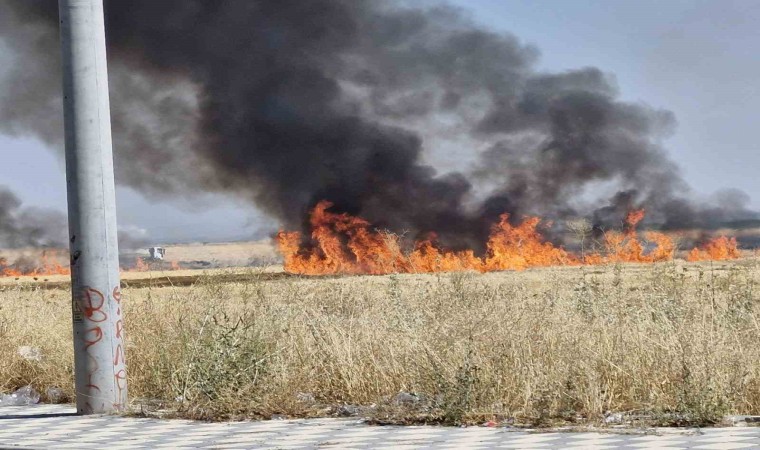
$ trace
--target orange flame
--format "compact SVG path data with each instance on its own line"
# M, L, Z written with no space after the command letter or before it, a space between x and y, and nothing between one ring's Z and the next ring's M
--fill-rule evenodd
M13 277L22 276L23 274L22 272L16 269L8 267L8 263L6 258L0 257L0 276L5 277Z
M31 275L41 276L42 275L71 275L70 267L67 265L63 265L57 262L58 252L56 251L51 251L49 252L43 252L41 259L41 265Z
M540 220L536 217L529 217L518 226L513 226L508 222L509 214L502 214L497 224L492 227L490 236L487 245L487 250L483 268L484 271L512 270L520 270L533 267L559 265L578 264L578 259L567 253L564 249L556 247L552 243L545 242L537 230Z
M135 261L135 265L133 271L143 272L151 270L149 266L142 257L137 257Z
M637 225L644 219L645 215L645 209L634 209L627 213L625 221L626 227L629 233L635 232Z
M312 229L312 237L318 247L311 251L301 248L301 233L280 231L277 236L278 245L285 259L285 265L288 271L314 275L336 273L388 273L409 271L410 263L402 253L396 236L370 231L368 221L345 214L337 214L326 211L332 204L328 202L320 202L314 209L311 215L310 222Z
M0 277L19 277L23 276L38 277L57 275L70 275L71 271L68 264L62 264L58 261L69 259L67 256L63 255L64 251L48 250L44 250L34 266L22 268L15 264L9 264L6 258L0 256ZM150 266L142 257L137 257L134 268L130 269L122 269L122 271L147 271L152 270ZM175 261L170 262L170 270L181 270L180 262Z
M625 262L655 262L672 260L675 252L675 244L671 238L664 233L649 231L643 233L643 241L635 229L645 216L645 209L635 209L626 214L624 232L612 231L604 232L603 243L606 255L592 254L583 259L588 264L612 263Z
M709 241L700 248L695 248L691 250L687 256L687 261L724 260L736 259L741 256L737 243L736 238L732 237L720 236Z
M56 260L60 258L59 252L53 250L44 250L37 265L31 269L23 270L9 265L5 258L0 257L0 277L9 277L32 276L34 277L56 275L70 275L70 269L68 265L62 265Z
M624 262L651 262L672 260L676 247L670 237L662 233L651 231L643 233L643 240L637 235L636 226L644 218L645 210L634 210L628 213L625 223L625 232L605 232L602 252L588 254L581 258L545 240L539 231L540 217L527 217L518 225L511 225L508 214L503 214L498 222L492 226L484 257L477 257L473 250L455 251L442 249L437 245L435 234L414 244L412 252L404 252L398 235L370 230L370 222L357 217L327 211L333 204L323 200L313 209L310 220L312 244L303 244L301 233L281 231L276 235L277 243L284 260L284 267L287 272L311 275L330 274L370 274L440 272L471 270L483 272L506 270L520 270L536 267Z

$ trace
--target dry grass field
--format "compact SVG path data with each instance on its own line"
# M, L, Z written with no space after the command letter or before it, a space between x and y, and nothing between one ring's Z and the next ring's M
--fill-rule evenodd
M496 419L536 425L564 422L602 422L607 412L623 412L660 423L712 423L728 413L760 414L760 301L756 287L760 277L759 260L746 259L735 262L688 264L682 262L541 269L520 272L334 277L317 278L278 276L263 270L217 272L196 277L191 285L136 285L124 289L130 393L135 409L164 408L180 416L206 419L267 418L277 414L290 416L367 415L379 420L466 423ZM0 286L0 392L31 384L44 393L48 387L60 387L69 397L74 393L69 293L64 287L11 283ZM18 353L22 345L40 349L41 360L27 359Z
M166 261L181 264L186 264L200 260L209 262L215 266L244 267L248 265L279 260L279 255L270 239L255 241L223 243L195 243L166 245Z

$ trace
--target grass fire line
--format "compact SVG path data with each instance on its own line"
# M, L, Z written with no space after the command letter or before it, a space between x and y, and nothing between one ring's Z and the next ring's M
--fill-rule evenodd
M676 249L675 241L669 235L655 231L637 232L637 226L645 216L644 209L632 210L626 215L624 231L606 231L601 240L601 250L580 255L572 253L545 240L538 229L542 219L528 216L518 225L512 225L508 214L501 215L499 222L492 226L484 257L478 257L473 250L453 251L439 248L434 237L416 242L410 252L404 252L399 235L372 230L369 222L361 218L327 211L333 204L323 200L312 210L310 218L312 245L304 241L302 233L281 231L277 235L277 244L283 258L285 271L308 275L337 274L376 274L446 272L473 270L480 272L519 270L536 267L607 264L621 262L656 262L673 260ZM700 248L694 248L687 256L688 261L736 259L740 257L736 239L720 236L711 240Z
M0 257L0 278L37 277L60 275L71 275L69 264L59 262L68 258L68 252L64 250L43 250L40 256L25 254L16 261L11 264L5 257ZM136 257L133 265L120 268L121 272L149 272L157 270L164 271L177 271L182 270L181 264L177 261L170 261L157 267L141 257Z
M330 212L331 203L323 201L314 208L310 217L312 245L304 240L300 232L279 231L276 241L286 272L305 275L423 273L467 271L489 272L507 270L520 270L538 267L594 265L617 263L648 263L674 260L676 250L674 238L664 233L653 231L637 232L637 226L645 216L644 210L633 210L628 213L623 231L609 230L603 233L595 250L576 254L545 240L540 231L542 220L537 217L526 217L517 225L512 225L509 214L503 214L498 222L492 226L484 256L477 256L473 250L455 251L443 249L437 244L435 235L415 243L410 251L404 251L401 238L393 233L373 230L370 223L362 218ZM40 257L26 254L13 263L0 256L0 277L70 275L66 250L42 250ZM729 260L742 257L735 237L716 236L685 254L686 261ZM122 272L149 272L157 268L143 257L136 257L134 264L121 268ZM182 268L180 262L172 260L162 265L159 269L175 271Z

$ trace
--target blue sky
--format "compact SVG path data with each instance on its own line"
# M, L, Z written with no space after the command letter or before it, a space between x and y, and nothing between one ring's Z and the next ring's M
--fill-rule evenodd
M449 2L469 11L474 20L500 32L510 32L541 50L540 69L558 71L593 65L615 75L623 99L674 111L679 123L676 134L665 143L670 155L678 161L685 178L698 193L708 194L720 188L734 187L744 190L753 198L753 207L760 207L760 178L757 174L760 163L760 145L756 136L760 106L760 1L654 1L650 0L562 1L453 0ZM236 239L271 230L274 224L249 206L219 197L209 197L199 206L186 201L156 203L127 188L117 191L120 224L146 228L156 241L199 239ZM65 210L65 184L62 161L37 141L0 136L0 147L4 162L0 167L0 183L10 186L27 204Z

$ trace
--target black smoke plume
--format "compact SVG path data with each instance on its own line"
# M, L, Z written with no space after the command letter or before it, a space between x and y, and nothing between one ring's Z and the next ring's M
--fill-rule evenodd
M62 247L67 241L67 224L65 215L57 211L49 209L29 207L24 206L18 197L6 187L0 185L0 249L12 249L28 247Z
M500 213L539 214L553 219L587 215L603 226L621 221L626 208L645 207L650 222L668 228L712 226L721 221L756 219L741 194L730 193L705 207L698 204L659 143L675 128L671 112L619 100L613 77L593 67L560 73L541 73L534 68L539 52L510 34L494 33L471 22L463 11L450 7L412 8L400 3L365 0L106 0L117 180L152 196L194 195L200 191L227 192L247 198L289 227L303 226L307 211L319 200L330 199L338 210L361 215L381 227L418 233L436 230L447 243L474 245ZM0 41L5 47L0 77L0 132L21 135L32 134L59 148L61 137L57 0L4 0L0 6ZM427 162L437 134L463 140L481 155L475 166L441 174Z
M68 248L68 227L66 215L58 210L24 205L17 195L7 187L0 185L0 249L39 248L49 247L54 248ZM143 230L132 228L119 229L118 237L121 250L133 250L142 248L148 245L148 239Z

